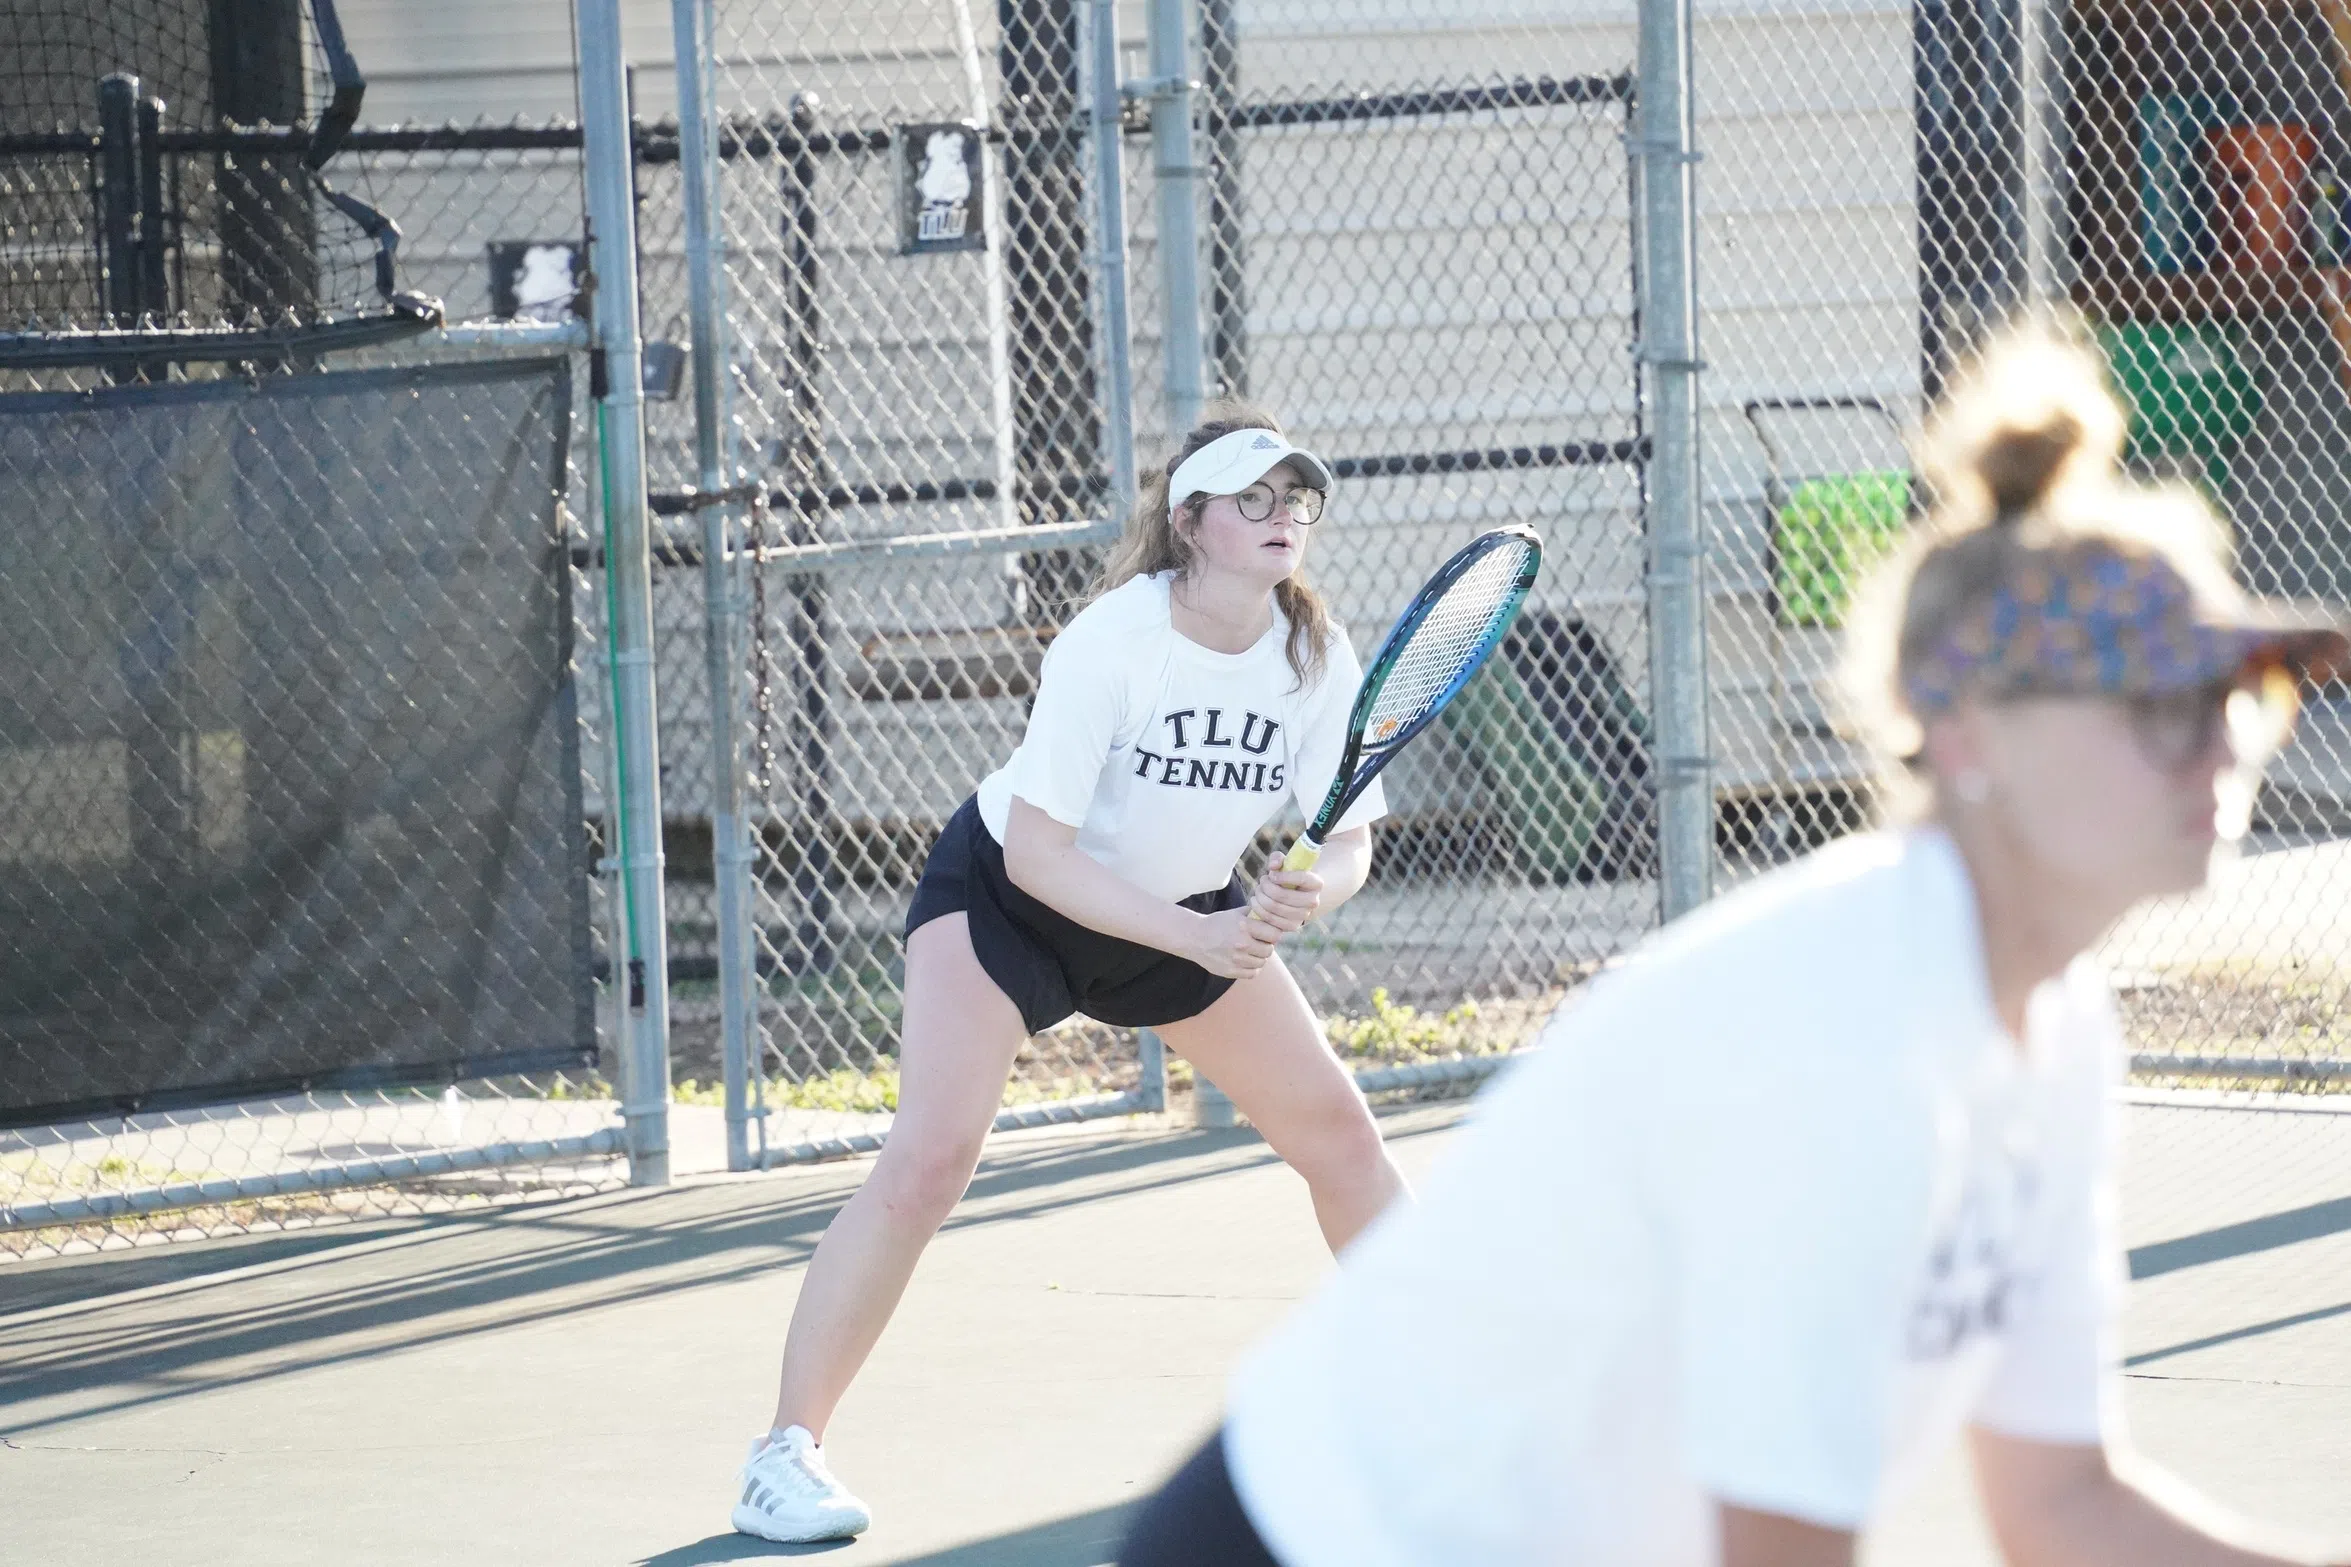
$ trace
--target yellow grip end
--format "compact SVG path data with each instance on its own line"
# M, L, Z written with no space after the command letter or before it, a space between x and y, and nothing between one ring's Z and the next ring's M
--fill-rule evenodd
M1312 869L1319 860L1321 849L1310 840L1302 837L1289 850L1281 864L1286 871L1298 872Z

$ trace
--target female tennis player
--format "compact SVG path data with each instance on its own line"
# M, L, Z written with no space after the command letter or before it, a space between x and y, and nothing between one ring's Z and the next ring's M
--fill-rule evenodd
M931 853L908 915L899 1111L870 1176L829 1227L807 1269L787 1338L775 1419L738 1478L732 1518L736 1530L784 1542L846 1537L867 1528L870 1513L833 1477L819 1445L832 1411L880 1336L923 1249L966 1190L1021 1043L1074 1013L1122 1026L1148 1026L1219 1085L1306 1183L1326 1241L1340 1249L1404 1188L1365 1103L1275 949L1281 939L1360 889L1370 868L1370 825L1385 812L1376 784L1336 823L1314 872L1270 871L1251 889L1235 871L1236 859L1293 798L1311 816L1339 768L1361 666L1299 569L1333 480L1327 463L1289 442L1262 411L1222 404L1145 486L1096 596L1052 642L1021 745L955 814Z
M2111 1217L2120 1024L2089 950L2134 904L2201 886L2216 849L2245 829L2251 777L2291 724L2297 680L2341 669L2347 644L2334 623L2249 601L2228 578L2200 501L2125 488L2115 469L2123 421L2086 356L2048 340L1999 349L1938 422L1923 451L1941 505L1892 573L1851 653L1896 771L1920 796L1904 824L1842 841L1682 920L1561 1010L1538 1052L1500 1083L1414 1205L1400 1205L1351 1248L1331 1282L1247 1360L1232 1384L1225 1426L1140 1513L1123 1566L1442 1567L1536 1563L1610 1567L1838 1567L1920 1463L1968 1432L1982 1495L2007 1559L2040 1567L2198 1567L2305 1559L2261 1554L2233 1526L2194 1522L2124 1451L2113 1327L2123 1273Z

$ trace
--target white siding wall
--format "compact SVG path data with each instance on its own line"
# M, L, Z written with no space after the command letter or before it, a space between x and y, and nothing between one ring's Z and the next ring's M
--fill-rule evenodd
M1804 779L1807 772L1854 775L1859 761L1842 746L1790 734L1784 722L1818 715L1833 653L1826 633L1778 633L1764 610L1763 453L1740 410L1749 399L1837 396L1880 397L1907 421L1918 400L1916 213L1910 8L1897 0L1699 1L1696 76L1702 353L1706 361L1704 453L1719 594L1710 623L1716 752L1725 786L1739 790ZM1777 431L1797 469L1836 473L1897 463L1901 454L1878 424L1834 416L1780 421Z
M1821 650L1789 646L1760 615L1762 458L1739 412L1747 398L1870 394L1910 412L1917 392L1909 18L1905 5L1700 1L1697 77L1706 486L1722 592L1712 624L1720 751L1735 783L1757 783L1788 758L1769 721L1790 668L1801 680ZM1326 451L1354 454L1607 436L1627 410L1622 376L1566 387L1513 356L1520 337L1573 320L1620 342L1625 334L1627 217L1619 183L1599 207L1540 236L1556 262L1536 286L1497 280L1529 253L1528 216L1496 195L1495 169L1543 167L1512 134L1394 122L1331 134L1252 134L1245 166L1253 391ZM824 405L835 472L848 481L987 476L993 462L984 271L976 257L901 258L888 252L888 171L826 160ZM1552 541L1551 600L1602 625L1636 680L1647 663L1637 608L1642 554L1636 498L1620 475L1553 472L1359 483L1345 499L1322 575L1362 641L1374 637L1426 568L1479 524L1536 519ZM1311 97L1325 92L1625 70L1635 59L1632 7L1598 0L1242 0L1245 94ZM763 112L813 90L830 125L961 117L969 100L964 58L943 0L721 6L722 103ZM572 115L570 10L559 0L343 0L345 28L371 79L370 121L500 121ZM927 815L1006 745L1013 717L982 703L849 710L847 743L891 755L919 723L936 764L843 788L860 815ZM780 333L781 212L770 164L730 178L745 436L772 435ZM989 569L967 567L913 584L897 574L841 580L836 601L850 633L998 618L1004 586ZM1159 423L1156 290L1149 186L1130 161L1140 405L1147 448ZM658 336L684 304L673 203L657 185L645 219L648 328ZM643 116L672 112L668 6L630 0L625 14ZM995 509L977 504L852 511L842 524L867 533L993 524ZM479 213L444 236L429 221L411 248L461 274L507 216ZM1865 464L1858 437L1821 429L1806 460L1830 471ZM663 666L681 739L699 659L682 657ZM686 420L665 413L657 461L681 476ZM982 75L994 89L994 5L974 3ZM1123 27L1139 43L1141 6L1128 2ZM1496 373L1464 378L1457 367L1483 358ZM1382 539L1377 561L1338 554ZM1402 369L1372 378L1346 372L1362 363ZM1432 277L1428 257L1441 247L1452 272ZM563 212L531 214L562 233ZM402 193L422 213L433 192Z
M370 123L499 123L573 118L576 110L571 7L567 0L337 0L347 42L369 82L365 116ZM669 7L660 0L623 0L624 40L630 60L637 64L641 112L657 117L673 109Z

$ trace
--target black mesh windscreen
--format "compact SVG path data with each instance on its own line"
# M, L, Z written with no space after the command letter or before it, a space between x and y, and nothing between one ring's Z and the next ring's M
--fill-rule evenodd
M0 1125L313 1087L442 1080L594 1061L587 857L571 667L571 610L558 514L568 436L569 370L560 359L0 397L0 979Z
M0 65L0 126L11 131L53 131L94 124L96 84L105 75L122 71L142 77L147 90L164 100L172 124L192 128L213 121L212 17L221 0L3 0L0 21L7 27L6 62ZM291 31L296 71L290 84L293 114L279 116L282 124L299 120L302 101L300 4L281 4Z
M283 330L382 315L392 307L397 226L365 201L330 184L321 173L357 111L365 87L328 0L0 0L0 332L54 333L105 328Z

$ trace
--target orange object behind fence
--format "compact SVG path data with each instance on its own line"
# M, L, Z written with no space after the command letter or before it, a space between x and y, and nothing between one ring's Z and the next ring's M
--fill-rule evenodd
M2318 146L2311 128L2298 124L2254 124L2223 127L2211 132L2208 143L2218 201L2217 223L2221 263L2232 269L2261 272L2286 271L2304 261L2304 190Z

